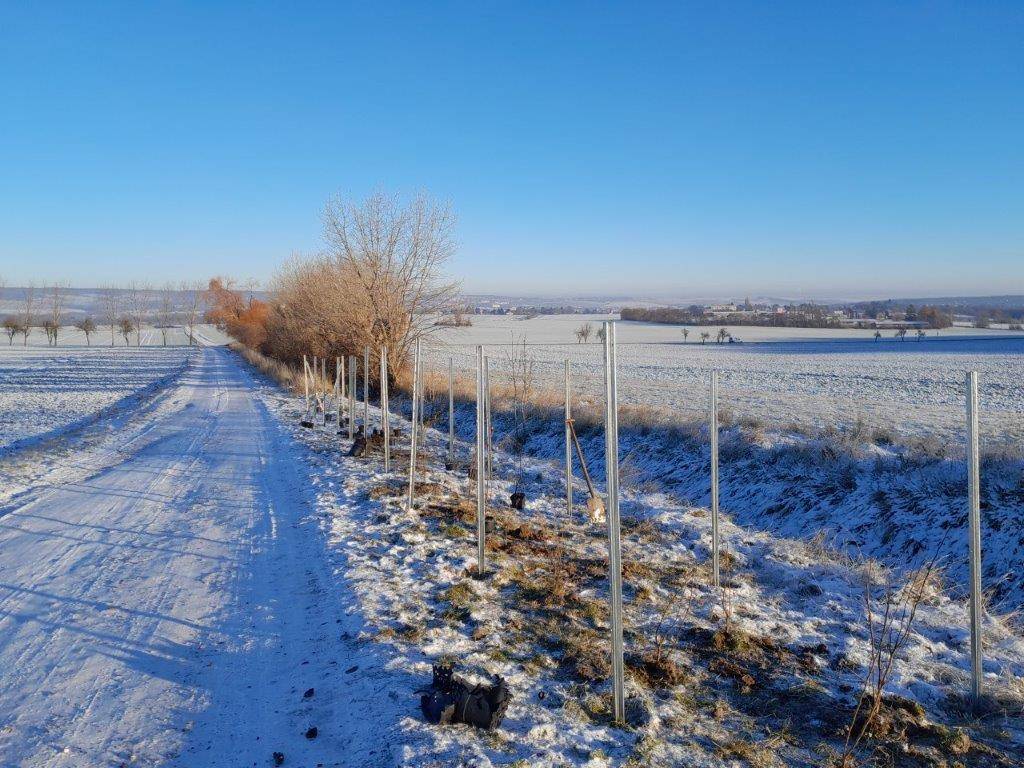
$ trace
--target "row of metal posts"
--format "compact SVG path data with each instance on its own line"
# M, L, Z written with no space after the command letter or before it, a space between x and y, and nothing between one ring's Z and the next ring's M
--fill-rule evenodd
M621 543L619 505L617 368L615 324L609 321L604 326L606 519L609 553L610 611L614 717L620 721L624 720L624 690ZM970 561L970 606L972 697L976 702L982 695L982 654L981 549L979 488L978 379L976 371L967 375L968 490ZM484 355L483 346L477 346L476 436L476 470L478 574L486 574L486 510L488 481L491 476L492 426L490 410L489 358ZM715 587L720 587L719 476L719 379L717 371L712 371L709 384L710 499L712 530L712 579ZM418 340L414 347L408 501L408 510L414 508L416 469L419 437L422 429L423 403L421 347ZM565 360L565 484L567 513L571 517L573 510L571 365ZM388 401L388 369L387 348L381 348L381 419L384 443L385 471L390 471L390 431ZM453 465L455 444L454 407L454 365L450 357L448 375L448 462ZM349 357L349 437L354 435L356 357ZM368 424L369 347L364 350L364 425ZM344 375L344 361L338 358L336 388ZM307 409L309 397L307 382L306 389Z

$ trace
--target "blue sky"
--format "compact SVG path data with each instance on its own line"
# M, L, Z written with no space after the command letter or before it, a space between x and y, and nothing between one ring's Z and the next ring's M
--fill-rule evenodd
M424 190L451 203L459 218L459 253L451 269L469 291L550 294L869 296L1024 292L1024 6L1018 2L935 2L890 3L378 3L4 3L0 8L0 274L9 283L62 279L84 286L112 280L192 278L218 273L265 280L288 254L320 248L320 209L333 193L362 197L376 189L409 193Z

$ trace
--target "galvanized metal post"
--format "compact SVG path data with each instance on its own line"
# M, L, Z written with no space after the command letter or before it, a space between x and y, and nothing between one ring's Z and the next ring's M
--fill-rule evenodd
M307 357L304 353L303 358L303 373L304 395L305 408L308 416L309 406L309 374L308 376L309 369ZM306 419L306 416L302 417Z
M365 345L363 360L363 422L364 434L368 437L370 433L369 424L369 377L370 355L370 347Z
M567 520L572 521L573 505L572 460L572 448L570 424L572 419L570 375L570 361L566 358L564 375L565 399L565 479L566 501Z
M605 428L606 443L605 460L607 491L607 523L609 547L610 610L611 628L611 646L613 682L613 712L615 720L620 723L625 721L624 692L624 676L622 610L622 575L619 506L618 424L617 403L617 372L615 322L605 321L604 327L605 387L606 391Z
M712 558L713 586L720 587L720 544L719 521L719 444L718 399L719 383L718 372L712 370L710 380L710 402L709 425L710 449L711 484L710 495L712 531Z
M342 425L341 424L341 419L344 412L344 403L346 387L345 374L345 358L342 356L337 358L338 374L338 379L339 383L338 388L337 416L338 422L338 433L341 434Z
M483 372L484 380L484 397L485 413L484 417L485 427L485 463L487 487L489 489L493 474L493 436L491 404L491 393L489 383L489 357L485 355Z
M978 389L978 375L976 371L967 373L968 489L969 523L971 658L972 680L972 699L977 704L982 694L982 620L983 608L981 590L982 561L980 511Z
M323 426L326 427L327 423L329 394L328 389L329 379L327 379L326 368L326 357L321 360L322 383L323 395L322 405L323 413Z
M454 418L454 373L453 360L450 356L449 360L448 381L448 459L449 465L454 465L454 460L455 423Z
M410 451L408 501L407 511L412 512L414 507L416 467L417 461L418 419L418 409L422 406L419 402L420 354L420 342L418 339L415 345L413 367L412 399Z
M478 549L478 574L483 576L486 566L486 503L485 470L485 378L484 370L485 360L482 346L477 346L477 353L476 430L476 469L477 491L477 527Z
M336 421L339 431L341 427L341 417L342 413L341 400L341 383L342 375L341 358L336 356L335 377L333 392L335 399Z
M357 369L356 358L354 355L349 355L349 408L348 422L349 440L354 439L355 427L355 397Z
M389 400L388 367L388 351L386 346L380 349L380 393L381 427L383 437L384 457L384 472L390 472L390 423Z

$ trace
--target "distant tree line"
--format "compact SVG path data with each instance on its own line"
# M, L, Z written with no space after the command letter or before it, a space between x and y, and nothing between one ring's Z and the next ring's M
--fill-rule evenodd
M636 307L623 308L620 312L621 320L668 324L676 324L706 326L723 325L744 326L834 328L843 327L839 320L827 312L826 308L815 305L802 305L785 313L766 312L762 313L709 313L703 307L695 305L687 308L658 307L654 308Z
M190 344L195 343L194 329L201 319L205 293L202 283L167 284L159 288L132 282L125 288L110 285L100 288L100 310L97 318L88 313L70 325L83 333L89 346L102 325L110 330L110 346L114 346L119 335L128 347L133 339L137 347L141 344L141 330L146 323L152 323L161 333L162 344L166 346L169 331L178 324L184 328ZM35 329L42 329L50 346L58 346L64 327L69 327L66 306L68 286L61 282L37 287L33 282L22 289L18 310L5 316L0 323L10 346L19 337L24 347ZM0 280L0 299L3 293L3 284Z

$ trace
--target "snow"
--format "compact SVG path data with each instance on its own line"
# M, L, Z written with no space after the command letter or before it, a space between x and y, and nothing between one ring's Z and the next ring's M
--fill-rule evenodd
M446 451L444 434L429 429L424 482L435 487L418 511L406 511L404 474L383 475L377 462L344 458L332 425L312 431L300 428L301 404L268 388L261 395L310 452L319 507L332 518L333 546L346 549L351 583L373 635L395 655L387 667L427 683L430 663L450 656L479 681L501 673L516 694L499 736L488 737L464 728L437 729L422 722L411 709L404 721L403 765L723 765L720 748L738 733L780 727L780 717L806 717L806 710L779 705L778 717L737 711L718 719L707 705L693 709L692 697L729 697L729 688L709 679L694 656L704 652L696 642L678 652L688 668L687 681L652 696L630 681L626 692L635 706L651 709L649 725L625 731L612 727L598 715L580 716L581 702L607 695L607 682L587 683L565 675L563 654L530 630L540 623L565 621L562 631L574 634L572 603L544 608L550 597L530 609L516 575L526 562L508 548L511 515L504 501L516 486L525 489L530 500L522 518L554 532L567 557L602 563L605 550L603 526L566 522L560 474L544 459L525 458L520 485L516 461L500 453L490 503L502 518L496 540L506 542L493 552L496 576L480 582L466 576L476 557L472 523L452 526L436 510L473 496L471 483L440 465ZM678 501L676 494L627 487L623 504L625 561L653 569L650 577L626 575L627 658L645 649L660 634L681 638L700 628L710 633L726 619L739 630L773 645L790 666L756 672L768 696L792 697L795 690L816 691L818 712L840 712L860 689L869 647L862 600L867 579L877 600L887 579L900 579L870 559L854 558L825 546L737 525L728 514L722 523L723 548L736 562L727 569L728 603L706 582L711 526L706 508ZM887 692L920 701L934 718L956 723L946 709L969 685L969 648L965 602L939 589L926 597L905 650L898 656ZM1024 641L997 617L986 618L986 687L1019 697L1024 669ZM791 726L800 733L795 745L779 747L777 756L787 765L817 764L815 747L826 735L820 720ZM575 597L601 609L607 597L600 574ZM470 590L469 611L451 613L451 588ZM1024 745L1024 733L1016 723L1000 747L1016 754ZM654 526L656 537L638 533L646 522ZM460 411L462 437L466 437L466 411ZM463 461L468 457L468 444L458 447ZM379 413L372 411L371 426L379 423ZM606 623L597 618L598 638ZM805 649L825 648L816 656Z
M683 343L679 327L626 322L617 324L620 403L657 409L677 420L705 419L709 373L719 371L721 408L736 418L754 418L776 428L792 425L813 430L862 425L901 436L922 437L959 448L964 442L966 371L979 371L983 449L1001 450L1024 441L1024 422L1020 417L1024 393L1024 334L953 328L930 334L924 341L885 339L876 343L866 331L808 329L732 328L743 344L699 344L700 328L692 327L688 343ZM475 344L483 344L492 361L495 385L507 374L510 341L525 342L538 388L561 395L565 359L572 363L574 391L580 400L597 400L603 393L602 345L570 343L573 329L595 317L572 315L519 320L508 317L474 316L472 328L440 329L431 345L430 366L444 372L451 357L459 375L475 377Z
M0 452L30 441L48 437L101 415L104 411L127 399L164 385L183 372L191 355L188 347L111 348L107 347L9 347L0 349Z
M116 435L99 434L68 445L53 442L48 449L66 459L0 509L0 667L0 764L25 766L170 765L190 766L269 765L273 751L284 752L289 765L378 765L388 762L386 733L359 727L366 717L385 724L396 720L394 701L376 697L376 678L386 674L357 637L362 623L338 578L309 496L306 470L273 418L251 397L252 379L224 349L205 349L178 382L143 407L122 414ZM7 490L15 454L0 463L2 486ZM316 724L321 736L309 741L303 733Z
M583 495L577 487L577 515L567 520L558 463L560 430L539 424L522 460L499 450L490 504L498 524L489 551L494 573L486 579L469 578L476 543L457 506L473 497L464 470L444 470L445 435L428 429L419 508L404 509L406 432L395 439L394 473L384 474L379 458L352 459L335 425L301 428L302 400L257 376L227 349L204 347L178 376L108 408L100 421L0 454L0 765L41 767L115 765L266 766L280 750L287 766L468 766L739 765L737 740L772 751L763 764L816 765L860 686L867 649L863 603L866 582L877 599L887 578L901 579L876 561L808 540L810 518L827 527L863 513L845 506L841 491L823 497L805 519L792 509L795 531L756 516L752 498L770 491L783 498L788 484L769 489L769 473L744 486L744 459L768 473L782 468L810 486L829 476L803 437L769 432L766 442L790 440L805 452L757 455L738 431L724 437L723 479L725 591L708 586L710 519L696 490L704 469L697 445L625 429L622 450L636 468L623 485L626 638L631 728L616 727L606 718L607 679L581 677L573 645L594 641L597 661L606 658L605 528L582 520ZM924 703L931 721L962 728L1009 761L1024 751L1024 729L1012 716L976 723L952 707L966 689L970 667L965 604L953 589L929 591L886 691ZM431 662L455 656L461 672L477 680L503 674L515 695L503 726L492 735L461 726L438 728L422 721L417 690L429 683ZM1019 708L1024 700L1024 640L1005 621L986 616L986 687ZM677 682L647 686L636 675L638 658L663 642L682 675ZM750 657L717 650L706 640L722 630L751 642ZM521 516L506 508L512 488L522 488L530 501ZM584 432L585 449L600 479L596 433ZM754 680L748 693L730 671L739 664ZM971 751L964 764L995 765L983 752ZM105 376L115 382L125 358L108 361ZM954 471L940 463L922 469L923 494L928 473ZM500 413L496 421L499 448L509 423ZM460 407L459 437L473 429ZM459 440L459 462L467 462L469 442ZM64 369L69 388L82 365Z

